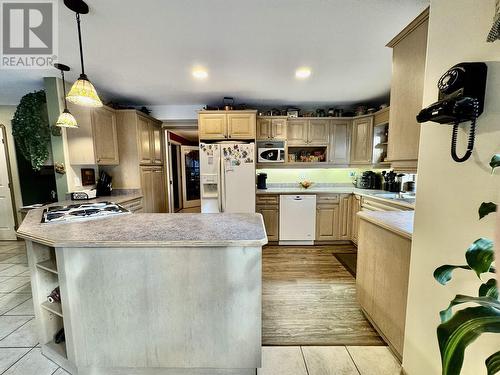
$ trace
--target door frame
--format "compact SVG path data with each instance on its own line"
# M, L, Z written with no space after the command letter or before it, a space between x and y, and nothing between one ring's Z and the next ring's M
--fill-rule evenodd
M14 226L13 228L15 237L17 238L15 232L19 225L18 220L16 209L16 204L13 186L13 182L11 166L10 159L9 148L7 136L6 126L0 123L0 130L2 137L3 151L5 155L6 164L7 168L7 176L9 188L9 191L11 199L11 212L13 220Z
M181 154L180 148L182 145L178 142L170 139L169 135L170 131L167 129L165 129L165 136L167 144L166 151L167 149L167 158L168 162L167 169L167 190L168 212L173 213L177 212L183 209L182 204L183 200L182 193L182 170L180 162ZM180 205L179 210L175 211L173 193L174 195L174 191L172 187L173 182L172 179L173 174L172 171L174 166L172 164L172 158L171 156L175 149L177 153L177 165L174 167L177 168L179 179L178 184L179 198L178 196ZM175 148L171 146L177 146Z
M186 150L199 150L199 146L195 146L181 145L180 149L181 159L181 171L182 193L182 203L183 209L188 208L201 207L201 191L200 194L200 199L197 200L187 201L187 189L186 185L185 164L185 160L184 155Z

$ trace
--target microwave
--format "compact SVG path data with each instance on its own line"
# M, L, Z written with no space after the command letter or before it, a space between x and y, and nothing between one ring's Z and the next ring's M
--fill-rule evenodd
M257 144L258 150L258 163L285 163L285 151L284 142L263 142Z

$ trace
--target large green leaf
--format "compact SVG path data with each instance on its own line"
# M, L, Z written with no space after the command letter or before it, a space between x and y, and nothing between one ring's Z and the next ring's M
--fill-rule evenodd
M479 296L481 297L485 296L486 297L490 297L498 300L499 294L496 279L491 278L487 282L482 284L479 289Z
M444 265L440 267L439 267L434 271L433 275L436 280L441 284L444 285L452 279L452 272L456 269L464 269L468 270L472 269L468 266L464 265Z
M489 271L494 260L494 254L493 241L485 238L480 238L473 243L467 250L465 255L466 257L467 263L476 273L479 277L483 272L484 273Z
M495 168L500 167L500 154L497 154L492 157L492 158L489 165L490 165L492 169L492 173L494 172Z
M500 310L490 307L479 306L466 308L455 313L453 317L445 323L440 324L437 329L437 334L441 356L442 364L442 375L456 375L460 374L464 358L464 352L467 346L473 342L484 332L500 333Z
M497 208L497 204L496 204L492 202L483 202L479 208L478 212L479 214L479 219L481 219L491 213L496 212Z
M487 373L488 375L492 375L497 374L500 370L500 351L498 351L486 359L485 362L487 369Z
M476 297L461 295L456 295L454 299L450 303L447 309L440 311L440 316L442 324L446 322L452 317L452 308L457 305L464 303L475 303L487 307L492 307L500 310L500 302L495 298L488 296Z

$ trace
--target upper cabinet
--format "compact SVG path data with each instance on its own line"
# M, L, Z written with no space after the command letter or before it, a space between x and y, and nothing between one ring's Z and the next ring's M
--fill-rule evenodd
M257 129L256 136L257 140L286 140L287 136L287 128L286 130L287 122L287 118L281 118L259 117L257 120Z
M287 125L287 141L288 145L307 145L307 130L308 120L299 118L295 119L289 119Z
M350 164L372 164L373 126L373 116L368 116L364 117L353 119L352 125L351 146L351 155Z
M221 140L226 139L227 135L227 115L223 112L219 112L217 113L200 113L198 125L199 129L199 136L200 140Z
M350 162L350 137L351 121L347 120L331 120L330 133L330 138L328 158L329 163L340 165L348 165Z
M324 119L317 119L313 120L309 120L308 129L308 144L315 145L328 145L329 139L329 126L330 122L328 119L322 120Z
M427 9L390 42L387 46L393 48L393 72L391 88L388 152L388 159L395 170L403 172L416 172L418 158L420 127L416 120L416 116L422 108L423 96L423 87L427 46L427 38L429 10Z
M148 117L137 114L137 124L138 142L139 158L140 164L146 165L153 164L163 164L162 142L161 137L161 123Z
M256 111L251 111L247 110L243 111L238 111L200 111L198 117L199 136L200 140L222 140L226 139L243 140L253 140L256 136Z
M116 111L105 106L92 109L68 103L70 111L75 117L80 127L66 131L67 137L70 165L119 165L119 156L117 136Z
M288 145L297 145L301 146L306 145L314 145L327 146L329 142L329 119L313 119L295 118L293 119L289 119L287 125L287 139Z

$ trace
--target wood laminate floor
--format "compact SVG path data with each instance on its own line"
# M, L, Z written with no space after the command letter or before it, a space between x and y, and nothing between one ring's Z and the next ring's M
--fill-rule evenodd
M333 255L333 253L351 253L356 251L352 245L334 245L330 246L266 246L263 251L263 344L280 346L299 345L303 346L312 345L322 346L333 345L351 345L355 346L374 345L384 345L383 341L363 315L356 299L355 279Z

